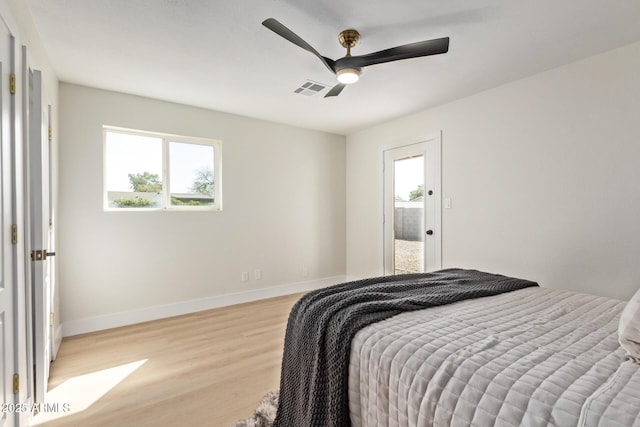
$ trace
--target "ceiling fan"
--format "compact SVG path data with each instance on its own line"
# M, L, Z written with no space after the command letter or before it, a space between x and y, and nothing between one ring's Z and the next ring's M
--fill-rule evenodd
M441 54L448 52L449 38L447 37L413 43L395 47L364 55L356 56L351 56L351 50L358 42L361 36L355 29L348 29L341 32L338 37L340 44L348 50L345 56L336 60L333 60L322 55L300 37L274 18L269 18L261 23L269 29L292 43L308 51L318 57L321 61L331 72L335 74L339 83L326 94L325 98L339 95L347 84L355 83L359 78L362 68L377 64L405 59Z

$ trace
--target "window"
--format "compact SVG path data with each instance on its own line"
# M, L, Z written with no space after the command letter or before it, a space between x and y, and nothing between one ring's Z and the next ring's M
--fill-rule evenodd
M104 206L106 210L157 210L162 209L185 210L221 210L221 141L153 133L109 127L104 126Z

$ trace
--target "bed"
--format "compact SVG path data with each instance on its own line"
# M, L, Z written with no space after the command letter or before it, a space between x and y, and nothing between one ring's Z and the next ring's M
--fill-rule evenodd
M305 360L305 350L297 342L295 358L302 360L296 373L283 371L279 411L274 425L400 426L640 426L640 364L631 360L619 342L619 318L627 302L612 299L538 287L528 284L488 296L476 297L424 309L413 309L359 326L347 344L347 368L339 372L327 369L335 355L329 351L328 361L316 362L315 356ZM284 393L287 376L301 379L295 387L296 402L293 410L312 415L302 423L291 411L291 394ZM304 384L316 381L332 382L334 378L342 384L325 396ZM349 416L325 421L343 400ZM326 349L333 346L322 331L318 331L319 347ZM348 399L332 400L330 395L341 395L343 390ZM327 403L319 410L314 406L325 399Z
M514 426L592 426L601 425L624 426L640 425L640 366L627 359L618 342L618 321L624 302L605 298L534 287L490 297L459 302L454 304L401 314L366 327L357 333L352 343L349 374L349 406L352 426L489 426L493 425Z

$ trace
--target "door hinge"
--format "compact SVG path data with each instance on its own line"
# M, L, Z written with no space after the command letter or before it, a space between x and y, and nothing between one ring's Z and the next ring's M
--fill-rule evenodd
M9 84L10 94L15 94L16 92L16 75L14 74L10 74L10 80Z
M12 224L11 229L11 241L14 245L18 243L18 231L17 224Z
M52 128L50 125L48 128L48 141L51 142L52 140Z
M20 390L20 380L19 373L18 375L17 373L13 375L13 392L14 394L18 394Z
M51 312L50 315L50 326L53 326L55 323L55 316L54 312Z
M31 253L31 259L33 262L38 261L44 261L50 256L55 256L55 252L49 252L46 250L32 250Z

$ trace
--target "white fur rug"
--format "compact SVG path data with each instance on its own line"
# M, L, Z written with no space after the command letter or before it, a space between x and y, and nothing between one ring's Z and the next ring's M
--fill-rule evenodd
M233 427L270 427L275 419L278 404L279 390L273 390L266 394L262 399L256 408L253 415L249 418L245 420L238 421Z

